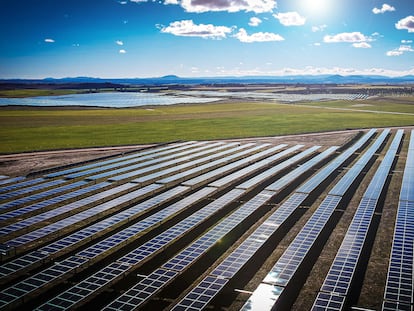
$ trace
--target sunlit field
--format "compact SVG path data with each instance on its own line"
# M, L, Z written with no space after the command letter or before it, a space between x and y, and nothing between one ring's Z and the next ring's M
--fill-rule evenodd
M239 102L208 104L165 106L126 109L36 108L2 108L0 118L0 127L1 153L10 153L27 151L102 146L155 143L179 140L197 140L254 137L294 134L360 128L400 126L414 125L414 107L412 98L405 100L388 98L383 100L318 102L295 104L283 104L264 102ZM384 111L392 113L377 113L377 111Z

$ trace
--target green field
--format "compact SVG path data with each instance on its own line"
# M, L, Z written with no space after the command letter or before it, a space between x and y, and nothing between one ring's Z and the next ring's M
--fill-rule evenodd
M80 90L60 89L18 89L16 90L0 90L0 98L8 97L15 98L33 97L38 96L54 96L72 94L82 93L84 91Z
M362 128L414 125L414 100L407 97L407 100L371 101L338 101L295 105L257 102L229 103L195 105L163 106L149 108L119 109L74 109L38 108L1 108L0 113L0 153L10 153L26 151L99 146L107 146L164 142L178 140L199 140L267 136ZM371 111L396 112L400 114L376 113ZM367 112L345 110L347 109L371 110Z

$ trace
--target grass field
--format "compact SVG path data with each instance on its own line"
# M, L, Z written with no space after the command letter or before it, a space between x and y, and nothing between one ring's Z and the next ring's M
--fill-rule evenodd
M83 90L57 89L20 89L16 90L0 90L0 98L6 97L19 98L29 97L40 96L55 96L60 95L75 94L83 92L81 91Z
M141 144L179 140L199 140L280 135L362 128L414 125L414 108L413 99L390 101L338 101L295 105L253 102L171 106L161 106L149 108L119 109L68 109L46 108L1 108L0 113L0 153L12 153L26 151L99 146L108 146L134 144ZM371 111L380 111L395 112L404 114L375 113ZM369 110L368 112L349 110L345 109Z

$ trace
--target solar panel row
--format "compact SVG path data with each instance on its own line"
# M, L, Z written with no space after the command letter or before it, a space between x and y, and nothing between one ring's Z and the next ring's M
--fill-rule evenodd
M213 166L209 166L208 167L209 163L202 165L203 169L207 169L205 168L219 165L223 163L224 161L229 159L234 158L242 157L246 155L257 151L265 147L265 145L256 145L252 148L248 148L252 146L251 144L246 144L244 145L238 146L229 150L225 151L221 154L222 156L226 155L230 153L235 153L225 157L225 160L221 161L216 160ZM188 177L184 173L192 174L196 173L200 170L198 165L194 168L192 168L185 170L180 171L176 174L171 176L171 171L165 179L159 180L157 182L168 184L176 181L182 178ZM116 176L109 179L114 181L123 179L127 178L136 177L141 174L135 171L131 171L133 172ZM250 149L242 150L246 148ZM181 176L182 173L185 176Z
M223 177L218 180L214 181L209 184L210 186L219 187L230 183L238 180L241 178L245 177L259 169L263 168L274 162L279 160L293 152L294 152L304 146L302 145L296 145L280 152L276 154L269 156L269 153L266 154L268 157L257 162L255 161L257 156L262 156L262 153L257 154L242 160L230 164L222 169L227 173L232 171L235 167L239 167L240 164L249 163L254 163L247 167L240 169L233 173L227 175ZM210 180L211 176L208 172L208 175L204 174L198 177L192 179L188 181L184 182L184 184L193 185L197 183L204 179ZM217 171L212 171L211 174L217 173ZM279 149L277 145L275 148Z
M247 158L244 158L245 156L261 150L268 146L264 144L262 145L258 145L254 147L235 154L229 155L226 153L222 153L219 159L195 167L157 181L158 183L169 184L173 182L177 182L181 181L185 179L191 178L201 173L208 172L215 176L213 172L221 171L221 174L223 174L223 170L226 166L222 166L216 169L214 168L220 165L224 165L228 163L236 160L242 158L241 163L245 164L249 163ZM279 149L280 148L270 148L265 150L267 154ZM243 145L239 148L243 149L251 145L249 144L247 145ZM205 183L207 182L204 178L201 182ZM254 153L251 157L256 156ZM201 181L197 183L198 185Z
M383 310L413 310L414 294L413 295L414 285L413 286L414 279L413 274L414 270L413 266L414 248L414 131L411 131L410 139L403 178L394 230L393 241L384 296Z
M227 148L227 146L220 143L212 143L207 145L185 151L178 154L173 154L169 156L140 163L134 165L130 165L116 169L111 168L110 170L100 173L99 172L103 169L94 169L99 173L87 177L88 180L95 180L99 179L104 178L126 172L130 172L139 168L136 175L145 174L149 172L161 170L159 169L169 167L185 162L184 163L193 159L201 157L204 155L212 153L219 150ZM73 177L68 175L67 177Z
M3 179L0 180L0 185L11 184L11 183L15 183L19 181L25 180L26 178L22 176L18 176L20 177L14 177Z
M370 147L346 173L328 194L285 251L261 283L276 287L272 290L268 286L262 287L257 291L254 291L252 296L244 306L244 310L271 310L273 306L280 302L280 297L286 293L286 287L298 271L319 236L331 217L334 211L342 200L342 195L346 193L348 189L384 141L389 132L385 129L382 133ZM264 303L253 305L252 301L264 301ZM262 297L263 293L271 295Z
M283 170L294 164L315 152L321 147L319 146L313 146L290 158L275 166L274 166L259 174L238 186L238 188L245 189L250 189L258 184L264 180L274 176L279 173Z
M43 178L37 178L33 179L25 179L23 182L11 184L12 185L1 187L0 189L0 193L13 190L24 187L39 183L45 181L45 179ZM5 199L8 197L3 197L9 193L5 194L0 195L0 199Z
M313 310L343 310L351 287L364 245L379 198L383 190L388 175L390 171L403 135L403 130L397 132L395 137L383 160L377 170L361 200L346 234L322 286L313 306ZM334 303L328 302L326 292L332 296L341 296L344 298ZM337 305L336 309L333 304Z
M89 196L85 198L68 204L51 210L35 216L26 219L4 227L0 229L0 234L2 235L15 234L19 231L29 227L35 224L38 224L44 221L52 219L65 214L69 212L73 212L78 209L115 194L118 192L127 190L135 186L134 184L125 184L114 188L112 188L102 192ZM89 191L103 188L109 185L109 183L104 182L102 183L93 185L89 187Z
M31 192L37 191L51 187L52 187L65 183L65 181L63 180L53 180L51 181L45 182L41 184L34 185L29 187L21 188L17 190L0 195L0 199L9 199L16 196L20 196Z
M245 220L254 212L270 199L270 196L261 194L244 203L228 216L222 220L199 238L184 249L143 280L134 286L123 295L116 300L104 309L111 310L129 310L134 309L147 300L159 290L174 279L178 274L184 270L213 246L222 238L237 226ZM232 194L237 198L241 196L245 191L240 189L233 189ZM224 196L218 200L224 200ZM160 274L162 274L162 280L160 280ZM154 282L157 282L157 286L154 286Z
M0 203L0 208L1 212L5 212L11 209L15 210L15 209L24 204L29 203L32 201L36 201L46 197L58 194L62 192L79 188L87 184L87 182L83 181L79 181L77 182L68 184L45 191L26 196L1 204ZM57 199L60 197L55 197L50 199L50 205L56 204L61 200ZM43 206L48 205L45 202ZM35 205L38 203L34 204Z
M157 147L142 151L142 150L132 154L114 158L108 160L96 162L63 170L60 170L56 172L45 175L48 178L52 178L72 173L85 170L99 166L105 166L105 165L123 161L134 158L139 158L150 154L157 153L155 156L164 154L170 152L175 152L183 148L187 145L188 148L196 142L190 140L189 142L177 143L163 147ZM174 149L176 150L169 150Z
M107 214L133 203L139 198L149 194L143 192L143 188L141 188L128 193L121 196L88 209L48 225L12 239L8 240L7 244L13 247L22 247L25 245L41 239L43 243L46 241L46 236L54 235L53 237L59 236L59 233L63 231L67 232L75 230L79 224L83 226L87 223L102 218ZM78 205L80 201L77 201L72 204ZM113 195L117 189L113 187ZM131 184L125 184L127 189L127 186L131 186ZM28 249L26 245L24 249ZM148 192L152 194L152 191Z
M86 185L88 183L85 181L76 181L78 182L69 183L62 186L58 187L45 191L14 200L5 204L0 205L0 209L9 209L13 208L13 210L0 215L0 222L11 218L20 217L29 213L39 212L43 209L56 204L64 200L67 200L67 196L73 197L73 192L69 193L65 196L59 197L55 197L49 201L51 204L47 204L48 200L40 202L27 206L15 209L18 206L32 201L36 201L46 197L59 194L59 193L79 188ZM81 189L84 190L85 188Z
M354 144L344 151L331 161L325 169L318 171L316 175L311 179L306 182L302 185L295 191L305 193L311 193L316 187L318 185L327 178L358 150L375 134L375 130L373 128L362 137Z

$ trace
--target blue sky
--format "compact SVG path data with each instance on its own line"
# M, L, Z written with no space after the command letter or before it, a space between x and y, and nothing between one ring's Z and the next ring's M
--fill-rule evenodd
M175 0L146 1L142 0L74 0L67 1L43 0L9 1L1 0L0 18L2 25L1 35L0 78L30 78L87 76L109 78L134 77L152 77L174 74L185 77L306 74L374 74L398 76L414 73L414 1L410 0Z

